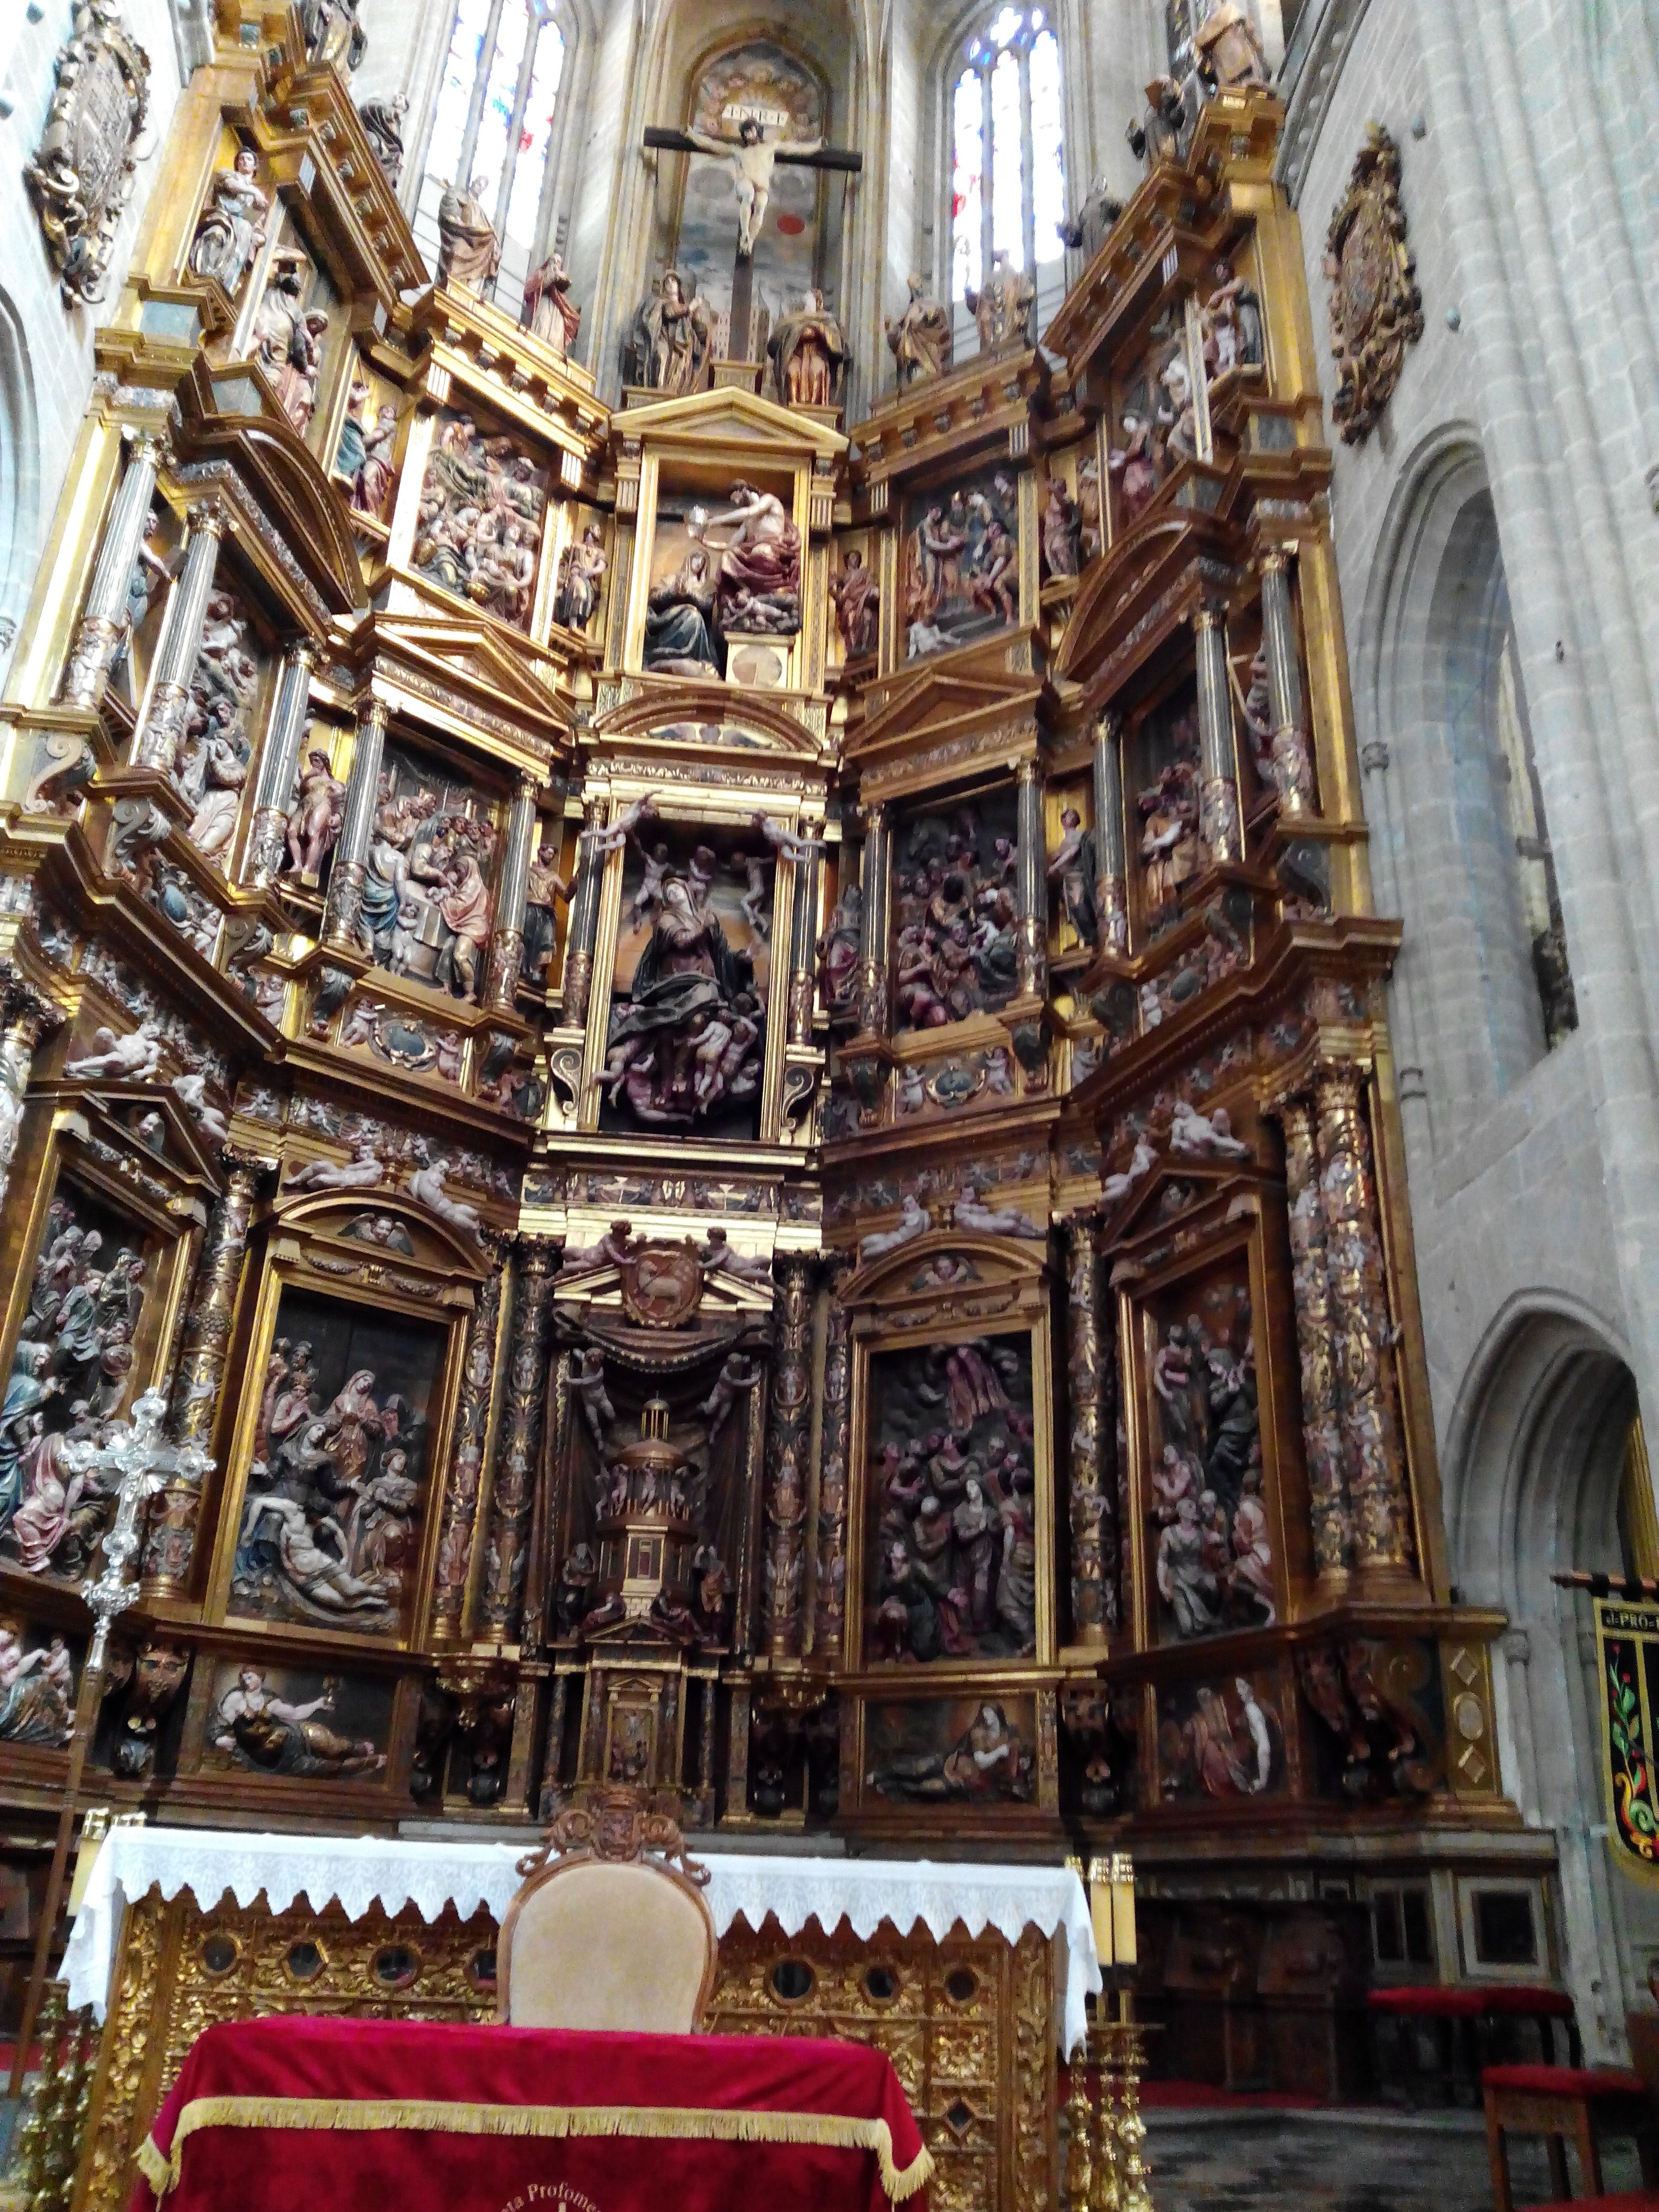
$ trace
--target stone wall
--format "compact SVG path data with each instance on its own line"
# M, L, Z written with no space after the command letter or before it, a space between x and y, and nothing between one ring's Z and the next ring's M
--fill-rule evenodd
M41 547L71 455L92 383L94 332L104 315L96 307L64 306L23 179L23 167L38 144L54 90L56 52L70 31L70 0L12 0L0 25L0 234L10 241L0 272L0 675L4 672L30 594ZM173 0L127 0L125 18L150 59L149 117L138 151L137 172L105 285L106 301L116 299L141 228L181 79Z

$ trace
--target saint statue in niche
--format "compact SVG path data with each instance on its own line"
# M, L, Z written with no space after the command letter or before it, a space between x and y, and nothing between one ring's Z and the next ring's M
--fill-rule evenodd
M210 201L200 217L190 251L189 265L194 276L216 280L234 301L237 295L252 256L264 240L269 198L258 184L258 157L252 149L245 147L238 150L231 168L216 173L212 181Z
M694 544L676 571L653 585L647 599L642 663L648 672L696 678L720 673L720 660L714 625L716 596L708 550Z
M730 1108L751 1104L758 1094L763 1056L765 1010L750 961L733 951L708 896L717 871L713 850L699 846L685 868L664 867L651 938L635 965L629 997L612 1006L603 1085L609 1099L647 1126L691 1127Z
M488 180L478 176L462 190L446 183L441 199L438 217L440 237L438 283L482 294L494 281L500 265L501 247L481 194Z
M927 289L920 275L912 274L908 279L908 298L898 318L885 322L886 343L894 355L897 384L902 391L913 384L943 374L950 368L951 356L951 328L950 314L945 305Z
M526 277L524 290L524 316L533 335L544 339L561 354L568 354L574 344L580 325L582 311L570 298L571 277L561 253L554 252Z
M838 404L848 357L844 330L837 319L825 308L823 293L814 287L807 291L799 307L781 318L767 342L779 394L789 405L828 410Z

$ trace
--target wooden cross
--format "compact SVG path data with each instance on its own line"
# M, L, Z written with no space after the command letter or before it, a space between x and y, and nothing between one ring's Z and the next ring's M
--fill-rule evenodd
M745 361L749 356L752 310L753 250L763 223L775 162L857 174L862 171L862 154L855 150L826 146L820 141L794 142L766 139L764 125L750 116L741 119L738 137L727 137L654 126L645 129L645 148L713 155L732 163L739 216L738 235L733 269L728 346L731 359Z

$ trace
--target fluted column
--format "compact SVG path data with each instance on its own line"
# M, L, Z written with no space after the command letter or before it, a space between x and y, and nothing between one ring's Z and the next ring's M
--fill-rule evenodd
M457 1640L463 1634L465 1594L477 1534L477 1514L492 1401L504 1272L499 1268L479 1285L466 1334L460 1391L440 1520L432 1626L434 1638Z
M1212 861L1237 861L1243 853L1240 813L1235 730L1230 693L1224 610L1218 602L1206 601L1194 612L1201 763L1200 829Z
M10 1168L19 1140L33 1054L44 1036L62 1024L65 1015L52 999L15 974L4 979L0 995L0 1204L6 1197Z
M293 644L283 656L276 695L260 757L253 797L253 809L242 866L242 883L251 888L265 889L276 880L286 847L286 831L300 750L307 725L311 678L318 664L319 647L308 640Z
M160 469L169 457L167 438L155 432L128 430L123 434L129 447L126 465L106 521L103 538L75 644L65 670L60 695L65 704L95 707L121 643L126 617L132 571L140 558Z
M196 1266L171 1398L170 1425L176 1441L206 1448L210 1443L219 1407L261 1161L227 1151L222 1157L228 1183L214 1206ZM178 1592L187 1584L202 1502L201 1484L176 1477L169 1480L150 1508L142 1569L147 1592Z
M1341 1389L1341 1422L1353 1516L1353 1562L1359 1571L1409 1571L1413 1556L1411 1500L1404 1462L1391 1354L1394 1336L1359 1071L1349 1063L1322 1069L1316 1079L1316 1142L1331 1297L1333 1334Z
M890 1024L889 967L891 833L885 808L878 802L868 808L866 832L861 856L861 904L857 1023L860 1035L885 1035Z
M820 844L811 841L805 857L791 859L793 896L787 992L787 1042L793 1044L811 1044L816 980L817 917Z
M811 1424L811 1261L793 1255L779 1262L776 1298L776 1353L772 1385L764 1498L763 1642L774 1656L798 1656L801 1649L806 1506Z
M1345 1468L1333 1329L1328 1250L1320 1188L1314 1112L1308 1098L1291 1096L1275 1109L1284 1131L1293 1291L1301 1379L1304 1453L1308 1472L1310 1521L1317 1573L1322 1583L1344 1582L1353 1550L1352 1517Z
M331 948L349 950L356 945L368 858L378 801L387 710L381 700L371 698L360 714L339 837L331 866L323 927L323 943Z
M1115 1518L1103 1474L1103 1352L1099 1314L1097 1258L1093 1217L1083 1214L1065 1224L1068 1264L1067 1330L1069 1401L1071 1428L1069 1506L1073 1620L1079 1644L1102 1646L1117 1620Z
M1022 999L1047 996L1047 913L1042 775L1037 761L1022 761L1018 770L1016 892L1018 920L1017 957L1018 992Z
M1118 957L1127 957L1129 948L1127 891L1126 842L1123 813L1120 724L1117 716L1106 710L1097 717L1094 726L1093 774L1096 865L1095 897L1099 922L1099 950Z
M1261 562L1263 641L1273 717L1271 760L1283 815L1301 816L1315 811L1314 776L1307 733L1290 580L1291 548L1277 544L1264 550Z
M605 826L605 801L592 796L585 802L583 830L579 841L576 875L568 912L562 1002L562 1025L579 1028L586 1022L592 983L592 966L605 856L598 848L598 839Z
M515 1286L507 1383L490 1513L485 1584L480 1603L479 1632L497 1642L518 1641L527 1558L526 1542L532 1514L545 1390L545 1357L549 1296L554 1259L553 1248L544 1239L525 1241Z
M838 1269L830 1275L826 1325L817 1517L813 1656L837 1666L844 1662L845 1594L851 1398L850 1316L838 1297L843 1271Z
M528 775L521 776L510 815L490 940L483 1002L491 1010L510 1013L514 1011L524 953L524 927L532 842L536 829L535 780Z
M188 710L189 690L202 643L208 602L212 592L222 539L229 519L217 501L190 509L184 563L168 594L143 720L135 738L132 764L173 774Z

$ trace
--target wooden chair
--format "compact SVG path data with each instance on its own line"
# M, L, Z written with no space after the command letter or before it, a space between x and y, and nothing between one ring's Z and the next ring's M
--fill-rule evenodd
M1636 2138L1644 2189L1659 2188L1659 2141L1656 2138L1655 2112L1640 2075L1620 2069L1559 2068L1544 2064L1488 2067L1481 2075L1495 2212L1514 2212L1506 2137L1509 2130L1546 2136L1553 2201L1571 2202L1565 2147L1570 2137L1577 2148L1586 2196L1595 2199L1603 2194L1599 2142L1602 2135L1628 2135Z
M702 1891L709 1869L688 1859L682 1832L672 1817L648 1811L638 1791L607 1787L553 1820L542 1849L520 1863L524 1881L503 1917L497 1948L497 2018L515 2027L685 2034L698 2028L714 1984L718 1936Z

